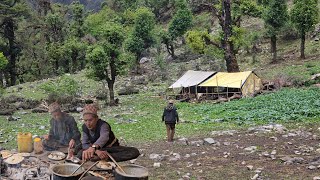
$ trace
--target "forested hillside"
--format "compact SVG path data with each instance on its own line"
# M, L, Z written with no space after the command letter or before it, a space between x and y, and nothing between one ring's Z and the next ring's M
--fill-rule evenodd
M152 60L152 71L161 74L168 74L170 70L168 63L186 62L193 60L199 60L195 69L235 72L247 69L253 70L271 63L280 63L288 59L296 60L319 56L319 2L315 0L298 0L294 1L278 0L263 1L259 0L242 0L238 1L222 0L212 1L160 0L138 0L134 1L120 0L93 1L83 0L79 1L19 0L2 0L0 4L0 87L4 88L18 84L69 73L75 73L86 69L88 76L107 83L110 94L111 102L113 99L114 85L118 76L128 75L129 73L140 74L148 73L141 65L142 59ZM291 48L284 44L295 44Z

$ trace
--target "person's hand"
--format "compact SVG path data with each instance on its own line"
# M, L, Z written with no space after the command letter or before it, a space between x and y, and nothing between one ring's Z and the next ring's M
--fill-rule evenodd
M49 135L43 135L43 137L45 140L49 140Z
M96 150L95 154L97 154L97 156L101 159L107 159L108 157L107 153L104 151Z
M69 143L69 148L73 148L75 144L75 140L73 139L71 139Z
M90 147L90 148L84 151L83 151L82 155L82 159L85 161L86 161L92 158L94 154L95 150L94 148Z

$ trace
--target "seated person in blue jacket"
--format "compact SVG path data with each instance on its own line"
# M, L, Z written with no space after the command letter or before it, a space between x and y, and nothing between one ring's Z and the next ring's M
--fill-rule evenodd
M82 148L83 148L82 152L78 153L79 158L85 161L90 160L94 161L102 159L110 159L106 152L108 152L115 160L120 162L137 158L140 154L137 148L131 147L120 146L118 140L112 130L110 125L105 121L99 118L98 113L97 114L98 109L96 105L92 104L89 104L84 107L83 112L83 119L84 123L82 126Z

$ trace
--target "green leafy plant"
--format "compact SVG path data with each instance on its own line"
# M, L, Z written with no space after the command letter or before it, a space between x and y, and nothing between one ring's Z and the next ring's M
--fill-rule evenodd
M7 58L2 54L4 53L0 52L0 70L1 70L6 67L7 63L8 65L8 61Z
M71 78L70 76L65 75L55 80L49 81L44 83L39 86L39 88L43 90L47 93L49 94L62 95L60 96L65 95L75 96L80 90L78 82Z

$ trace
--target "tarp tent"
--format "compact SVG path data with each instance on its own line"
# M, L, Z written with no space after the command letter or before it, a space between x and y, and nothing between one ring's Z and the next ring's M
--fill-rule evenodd
M254 72L250 71L246 71L244 72L229 73L225 72L219 72L199 85L201 87L215 87L220 88L218 87L232 88L239 89L243 97L244 96L253 96L255 92L260 91L262 88L262 82L261 80Z
M189 92L192 86L194 90L196 86L212 76L216 72L212 72L198 71L188 70L184 75L180 77L177 81L170 86L169 89L176 89L179 91L184 88L189 88Z

